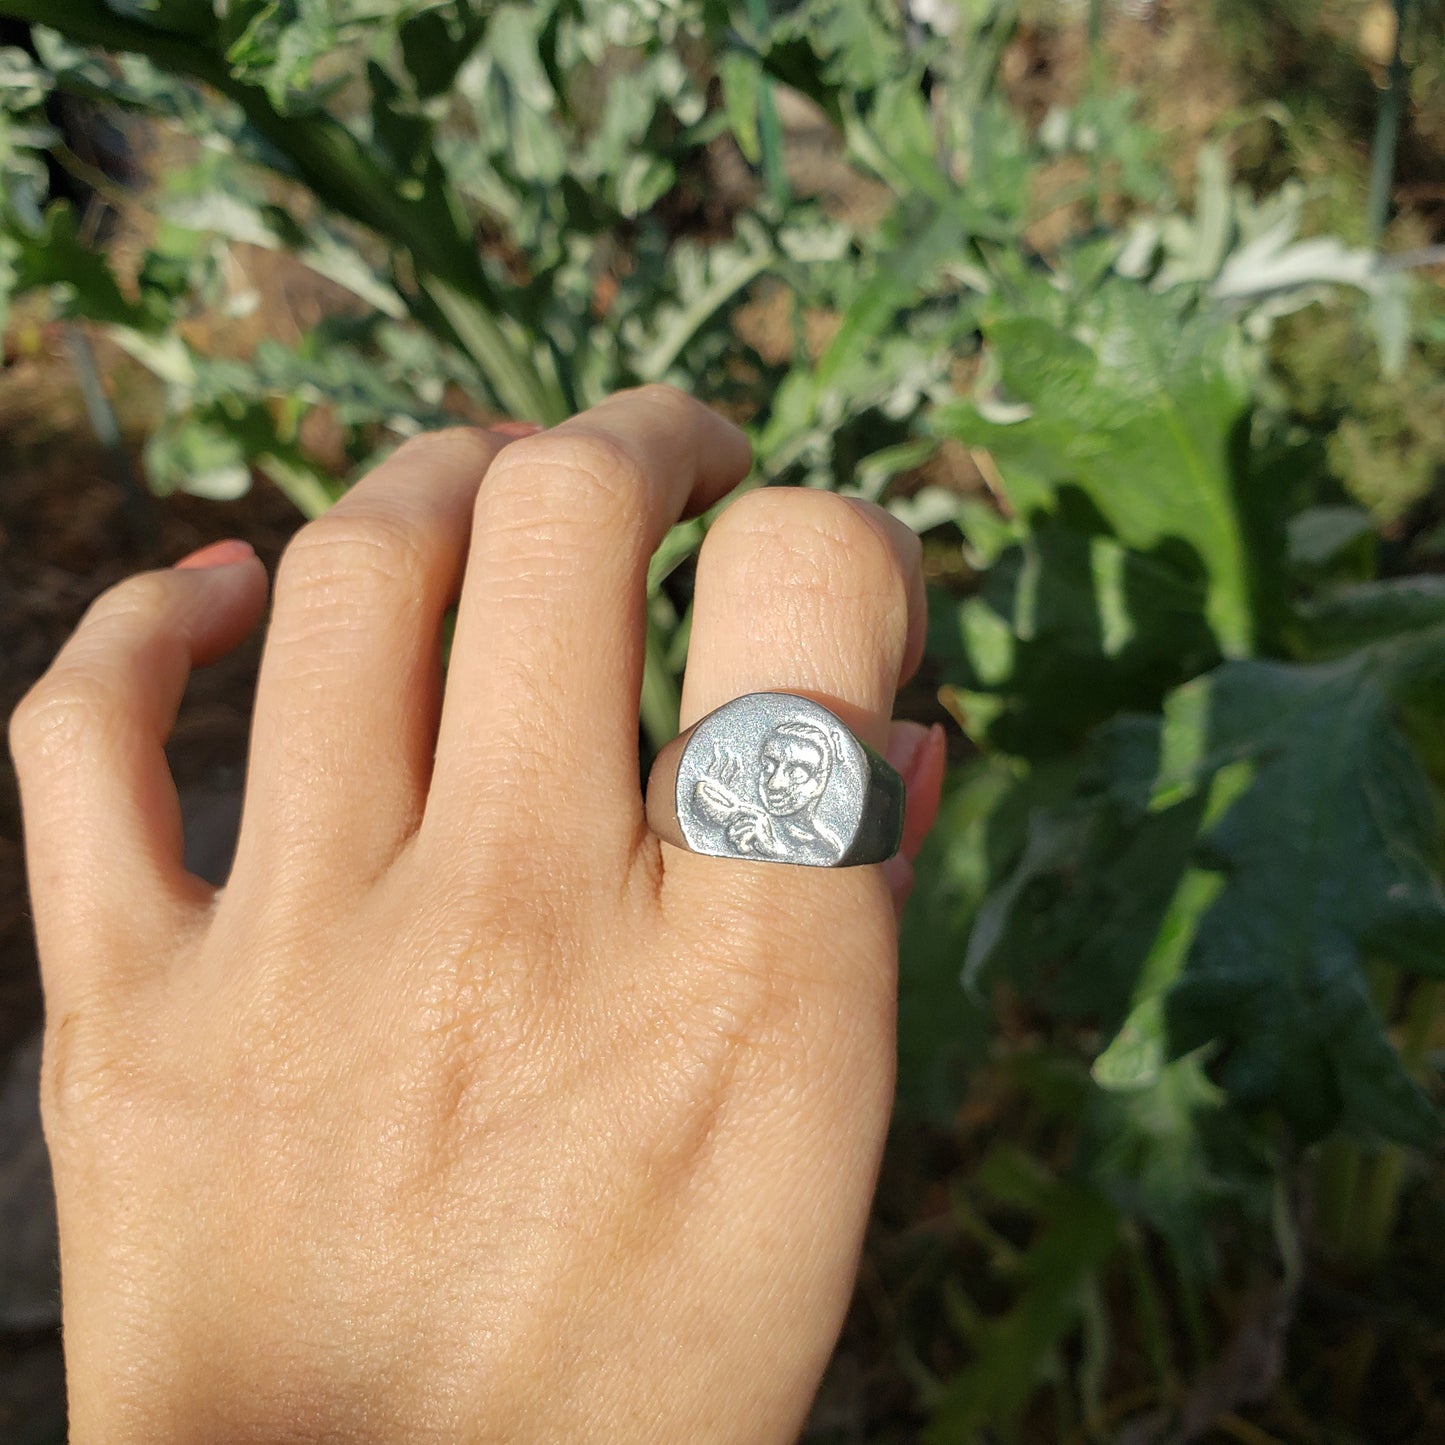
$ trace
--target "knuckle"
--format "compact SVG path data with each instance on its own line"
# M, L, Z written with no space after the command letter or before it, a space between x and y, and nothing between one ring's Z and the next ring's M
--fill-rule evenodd
M293 538L282 559L277 578L278 597L330 599L338 590L403 585L410 589L425 572L431 550L418 519L373 505L351 509L341 507L307 524Z
M107 625L134 621L155 623L175 605L176 594L173 575L163 572L145 572L126 578L100 595L92 604L81 624L81 629L97 624Z
M852 504L833 494L814 490L774 488L751 491L727 509L712 527L704 545L704 559L715 564L720 559L729 573L741 573L746 595L803 595L822 604L844 601L866 609L870 623L898 630L900 643L907 628L909 578L895 549Z
M701 410L701 403L678 387L662 382L649 382L619 393L617 397L676 413Z
M8 737L12 755L20 762L67 756L126 703L126 688L112 661L112 654L162 631L177 598L171 574L154 572L135 575L108 589L92 602L69 644L13 710L9 723Z
M61 665L52 669L27 694L13 712L9 726L9 745L18 768L42 767L51 762L63 763L79 751L112 709L107 688L99 676Z
M516 442L504 452L495 467L497 492L505 497L507 508L521 520L547 522L578 518L591 525L621 522L631 526L643 511L646 474L641 461L621 438L600 430L579 429L569 432L550 432Z
M469 426L453 426L416 434L405 441L391 454L390 463L406 467L427 467L440 463L456 463L484 471L499 451L498 439L483 428Z
M89 1008L77 1008L62 1013L48 1022L45 1033L40 1074L39 1102L48 1143L53 1150L92 1136L98 1126L105 1128L114 1122L116 1111L112 1106L126 1091L126 1070L115 1047L112 1027Z

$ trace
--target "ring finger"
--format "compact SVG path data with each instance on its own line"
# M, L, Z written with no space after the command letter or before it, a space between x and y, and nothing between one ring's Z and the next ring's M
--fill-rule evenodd
M727 509L710 530L699 560L690 651L682 702L684 728L729 700L752 692L783 691L810 694L837 712L862 740L879 752L887 750L892 707L898 685L915 669L923 647L925 608L918 539L880 508L811 490L770 489L747 494ZM718 859L668 858L670 875L720 878ZM745 892L751 883L767 888L768 869L742 863L721 866ZM815 878L789 886L809 890L821 882Z

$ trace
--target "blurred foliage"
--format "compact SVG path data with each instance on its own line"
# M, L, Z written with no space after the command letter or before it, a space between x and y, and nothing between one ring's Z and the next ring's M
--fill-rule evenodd
M37 288L105 331L164 382L167 413L144 452L153 485L229 498L264 473L312 513L406 435L484 410L552 422L631 383L672 380L744 420L756 441L755 482L827 487L881 501L923 534L940 573L970 583L933 589L928 671L974 748L953 775L903 931L899 1118L946 1129L993 1099L995 1129L982 1153L947 1173L946 1248L897 1239L909 1276L894 1305L907 1414L935 1442L1017 1438L1048 1408L1053 1438L1103 1439L1129 1411L1110 1395L1140 1357L1159 1438L1197 1438L1200 1382L1248 1317L1212 1324L1203 1300L1245 1261L1264 1262L1269 1309L1289 1311L1312 1197L1322 1200L1315 1249L1377 1259L1409 1168L1439 1146L1430 1064L1445 924L1438 827L1445 598L1429 579L1380 575L1390 559L1428 560L1440 542L1380 533L1430 491L1440 434L1440 300L1298 175L1249 165L1251 117L1198 150L1182 193L1157 135L1102 62L1103 3L1072 21L1013 0L805 0L779 7L714 0L552 0L494 5L448 0L0 0L0 14L34 22L34 51L0 48L0 300ZM94 216L49 193L49 161L71 166L56 96L137 112L189 141L154 186L155 226L124 272L94 239ZM207 352L188 322L255 302L229 288L224 259L235 242L289 253L337 288L338 305L291 345L268 339L244 359ZM654 747L672 730L700 520L677 529L654 561L643 726ZM1082 25L1096 43L1077 95L1030 116L1001 79L1007 48L1042 25ZM804 182L790 163L780 111L805 100L852 192ZM340 429L346 476L308 450L302 423L320 410ZM1220 16L1243 34L1264 21L1220 0ZM1269 23L1310 26L1300 0Z

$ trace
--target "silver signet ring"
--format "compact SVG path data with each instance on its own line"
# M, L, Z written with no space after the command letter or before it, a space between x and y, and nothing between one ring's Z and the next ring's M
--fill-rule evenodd
M787 693L763 692L740 697L715 710L667 745L658 755L648 780L647 821L658 838L696 853L727 858L828 867L878 863L896 854L901 841L905 794L902 778L886 761L860 741L833 712L810 699Z

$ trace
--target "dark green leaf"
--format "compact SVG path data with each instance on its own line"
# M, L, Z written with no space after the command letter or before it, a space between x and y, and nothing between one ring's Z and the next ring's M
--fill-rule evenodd
M1023 1284L1018 1302L1000 1319L987 1323L975 1341L977 1358L948 1383L924 1437L929 1445L975 1445L979 1430L991 1422L1015 1418L1042 1379L1055 1349L1081 1321L1087 1284L1113 1253L1119 1238L1119 1218L1113 1207L1093 1190L1068 1180L1053 1185L1044 1204L1045 1226L1022 1262Z
M976 996L962 989L961 978L969 930L989 885L988 833L994 809L1017 780L1013 770L1000 761L980 761L949 780L937 822L915 865L916 885L903 919L900 942L899 1049L898 1104L905 1117L947 1122L962 1099L965 1064L984 1053L988 1017Z
M165 320L164 310L148 300L132 303L121 291L105 257L81 244L77 231L78 225L74 210L68 203L57 202L46 211L44 232L39 236L19 235L14 290L20 292L42 286L56 286L64 296L67 307L73 314L95 321L148 330Z
M1071 485L1057 491L1057 510L1032 514L1018 544L1003 551L974 599L941 601L932 618L929 651L945 663L945 679L974 697L964 699L964 717L976 739L1022 756L1037 757L1076 746L1092 727L1121 710L1154 710L1170 688L1211 666L1219 654L1204 614L1208 584L1197 553L1176 538L1165 538L1148 552L1124 547L1084 493Z
M1229 766L1248 765L1250 784L1204 837L1207 858L1225 874L1225 887L1201 921L1183 975L1166 1000L1171 1042L1177 1052L1215 1045L1217 1076L1240 1105L1278 1107L1303 1138L1317 1138L1341 1121L1411 1143L1429 1143L1438 1131L1434 1110L1401 1065L1374 1006L1367 969L1388 962L1445 974L1445 898L1437 871L1438 843L1430 788L1395 718L1394 693L1411 686L1418 657L1445 649L1445 629L1416 633L1406 653L1385 644L1333 663L1306 666L1251 662L1228 665L1176 693L1166 713L1159 793L1170 797Z
M482 23L467 4L449 4L441 8L430 9L404 20L399 29L399 41L404 62L415 83L417 95L424 100L437 96L448 90L475 48L482 35Z

